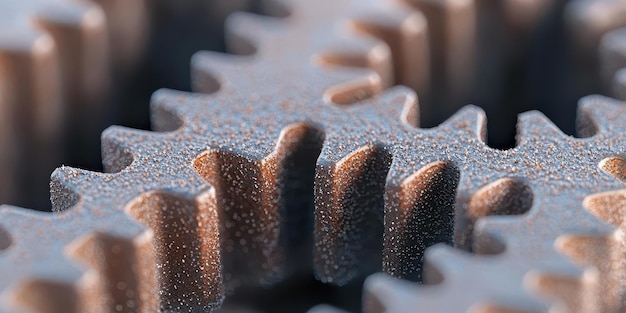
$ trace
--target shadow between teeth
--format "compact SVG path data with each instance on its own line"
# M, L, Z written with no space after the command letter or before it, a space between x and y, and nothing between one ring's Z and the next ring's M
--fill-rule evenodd
M215 187L220 226L222 257L226 283L230 289L243 284L253 284L270 285L280 280L290 272L310 268L310 248L313 205L313 180L315 169L315 161L320 152L324 138L323 132L315 127L302 123L290 125L283 130L273 153L261 159L254 159L236 153L223 150L209 150L196 159L193 165L196 171L209 183Z
M136 198L126 208L127 213L149 229L136 238L128 239L97 233L79 239L68 248L70 255L90 267L77 288L44 281L33 281L22 286L25 303L32 306L46 305L48 312L80 312L84 307L145 312L157 311L210 310L219 306L225 295L240 285L270 285L295 272L313 269L321 281L342 285L355 278L381 270L400 278L421 281L424 251L427 247L440 242L453 244L455 207L460 171L452 161L438 161L427 165L397 185L392 185L387 177L393 166L393 155L382 145L365 145L337 161L318 159L326 136L320 128L299 122L283 129L273 153L259 160L224 150L208 150L193 162L194 169L215 188L194 198L165 191L154 191ZM516 205L529 202L527 188L520 180L504 178L484 187L471 198L468 219L472 222L479 217L494 214L518 214ZM424 273L428 283L441 282L445 276L434 268ZM63 290L75 300L61 302L50 290Z
M397 185L392 184L387 177L393 165L393 155L382 145L365 145L338 160L325 159L320 153L324 139L323 131L307 124L301 123L284 128L274 153L257 160L237 153L223 150L209 150L195 160L194 169L215 188L220 226L222 258L225 282L229 289L244 284L272 285L294 271L306 271L308 266L312 266L318 279L324 282L341 285L381 269L394 276L422 282L423 255L426 248L437 243L453 244L455 232L455 208L460 171L452 161L440 161L429 164ZM458 225L467 230L463 237L468 239L461 248L472 249L472 225L480 218L490 215L514 215L526 213L532 205L532 192L521 178L502 178L480 189L469 201L469 208ZM477 252L493 254L501 252L504 248L503 243L483 240Z

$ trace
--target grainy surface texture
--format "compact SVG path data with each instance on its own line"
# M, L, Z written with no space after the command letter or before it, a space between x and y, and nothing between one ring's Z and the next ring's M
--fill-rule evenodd
M241 13L229 18L227 39L230 49L247 57L200 51L192 60L194 92L162 90L154 94L151 105L153 132L113 126L102 134L104 174L62 166L53 173L51 185L54 214L39 213L8 206L0 207L0 312L199 312L216 310L234 289L252 286L270 286L311 266L319 281L342 286L376 271L384 271L367 278L364 288L364 311L371 312L607 312L623 311L626 297L624 226L625 190L626 104L604 96L583 97L578 106L578 137L567 136L536 110L519 115L515 148L498 150L486 145L486 116L480 108L466 105L436 128L419 128L420 106L416 93L407 87L390 87L401 82L423 93L436 92L429 85L444 86L458 94L472 85L472 78L451 73L468 73L473 61L455 55L461 49L473 50L473 44L454 37L473 37L473 1L411 2L370 0L274 1L268 11L289 10L289 17L279 19ZM617 95L626 93L619 44L617 30L595 45L606 51L599 60L607 64ZM529 17L511 21L516 30L528 28L542 9L536 2L506 1ZM312 312L337 311L329 306L317 306Z

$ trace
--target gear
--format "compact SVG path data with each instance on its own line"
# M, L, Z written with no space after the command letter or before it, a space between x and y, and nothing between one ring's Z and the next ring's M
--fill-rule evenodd
M626 108L621 102L598 96L583 99L579 111L579 139L564 135L538 111L520 115L517 147L502 152L485 145L485 115L478 107L466 106L437 128L420 129L417 95L402 86L383 91L397 80L412 80L418 90L428 78L428 17L400 3L356 0L342 2L297 0L289 3L291 15L285 21L239 13L229 21L231 46L238 52L256 52L250 56L231 56L202 52L193 57L195 93L161 90L152 99L154 133L113 126L102 134L104 173L61 167L52 176L52 203L58 214L48 215L6 206L0 209L0 283L2 311L24 310L53 312L168 311L207 311L219 306L227 290L249 284L269 285L300 269L301 259L312 258L316 276L327 283L344 284L381 267L394 277L425 281L439 286L423 287L378 274L368 279L365 292L371 311L463 311L471 307L484 310L546 310L551 303L523 289L524 276L531 270L572 277L582 276L582 270L552 247L563 233L609 235L616 229L587 213L582 203L584 196L624 187L612 168L626 143ZM315 208L310 210L300 199L315 196ZM439 243L453 244L478 254L472 255ZM364 13L348 20L356 8L367 8ZM403 77L399 64L417 75Z
M146 5L143 0L119 1L18 0L4 0L0 5L0 112L3 119L0 134L0 169L2 173L0 180L0 200L5 201L15 201L28 198L27 204L37 206L42 205L32 199L43 199L48 192L46 184L38 184L48 180L51 172L61 161L66 133L93 134L95 138L103 128L104 104L112 77L111 64L118 73L132 67L141 54L147 29ZM75 140L84 146L80 138Z

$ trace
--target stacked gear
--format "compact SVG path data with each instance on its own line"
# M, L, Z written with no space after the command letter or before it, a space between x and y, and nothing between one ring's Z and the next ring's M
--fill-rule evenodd
M519 115L515 148L495 150L486 143L486 114L478 107L466 105L435 128L420 128L421 108L434 103L445 104L428 112L433 118L457 108L457 103L481 84L476 42L484 39L475 17L481 6L471 0L427 1L355 0L284 0L267 2L266 12L290 12L286 18L273 18L238 12L227 23L228 48L239 56L199 51L192 60L193 93L161 89L152 96L152 132L112 126L102 134L103 174L64 166L52 173L51 194L54 215L3 205L0 212L0 312L201 312L217 310L229 295L244 287L264 288L311 269L322 283L344 285L381 270L367 278L363 291L365 312L621 312L626 310L625 226L626 188L626 106L618 100L602 96L587 96L578 103L577 137L567 136L539 111ZM626 14L618 14L579 41L578 54L601 69L617 98L626 95L626 50L623 42ZM524 37L555 4L550 1L507 1L497 6L497 15L506 22L506 31ZM568 3L565 20L595 22L595 4L609 11L624 10L624 1L582 0ZM42 35L48 43L29 45L49 49L63 44ZM335 309L317 306L316 312Z

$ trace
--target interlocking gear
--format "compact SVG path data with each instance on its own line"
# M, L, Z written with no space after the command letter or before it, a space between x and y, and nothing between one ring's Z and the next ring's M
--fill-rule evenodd
M398 80L412 80L419 90L428 75L427 17L401 3L354 0L344 2L295 0L288 3L292 15L284 20L239 14L230 20L230 44L237 52L256 52L250 56L230 56L202 51L193 58L195 93L161 90L152 97L153 132L113 127L102 133L104 173L61 167L52 176L52 203L58 214L35 213L8 206L0 208L0 286L2 301L0 311L91 312L128 311L207 311L219 306L227 290L243 285L269 285L300 269L301 260L310 258L319 280L340 285L381 267L392 276L440 284L422 287L378 273L367 280L365 291L369 311L405 312L415 310L460 312L471 307L484 310L547 310L552 301L533 293L541 289L559 291L541 282L560 275L577 278L586 273L553 247L556 242L566 247L565 233L615 236L616 228L594 217L586 209L615 224L605 202L616 197L600 193L623 188L623 148L626 143L626 105L598 95L582 99L579 112L579 139L564 135L538 111L521 114L516 147L502 152L485 145L485 115L479 107L466 106L437 128L419 129L418 99L414 93L403 86L380 92ZM610 292L589 308L614 307L622 295ZM624 271L611 269L600 277L622 277ZM402 78L398 64L419 74ZM366 8L365 13L350 20L355 7ZM439 243L452 244L477 254L457 250ZM315 209L305 200L315 194Z

